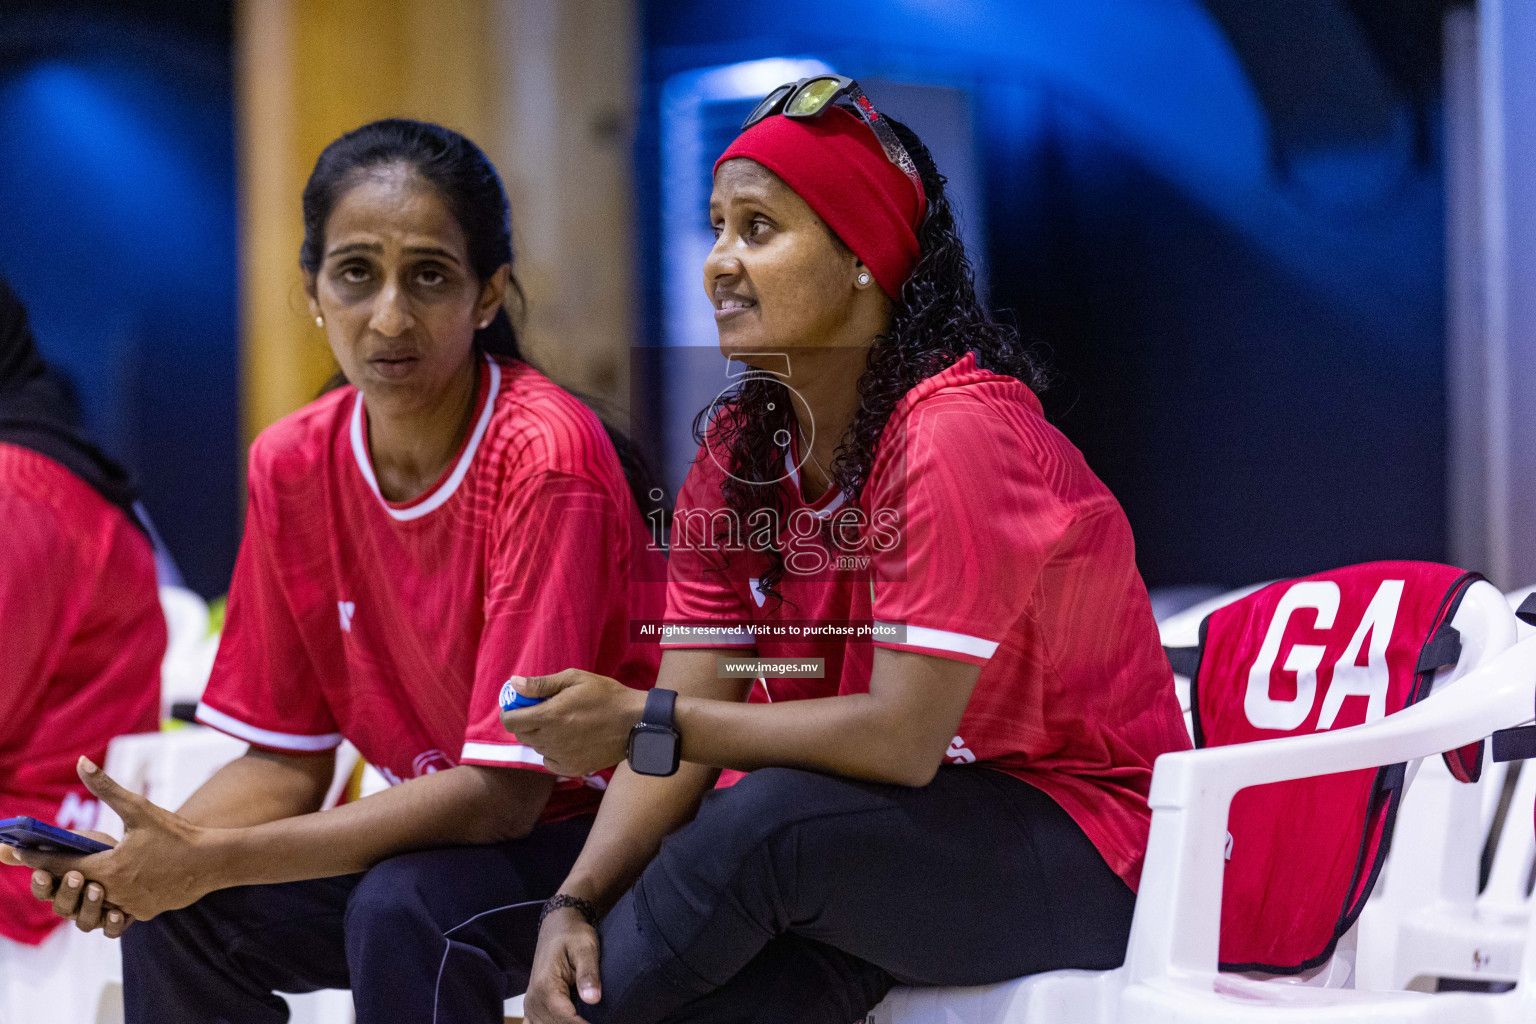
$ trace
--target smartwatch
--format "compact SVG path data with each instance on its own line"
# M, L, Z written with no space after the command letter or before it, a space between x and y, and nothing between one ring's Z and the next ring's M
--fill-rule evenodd
M639 774L655 776L672 776L679 766L680 739L675 720L676 690L653 688L648 693L642 719L631 728L628 741L627 760L632 770Z

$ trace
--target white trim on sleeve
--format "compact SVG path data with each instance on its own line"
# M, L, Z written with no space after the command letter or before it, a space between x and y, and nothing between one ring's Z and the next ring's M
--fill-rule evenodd
M666 639L667 625L662 625L663 637L659 642L661 646L697 647L702 646L752 646L756 644L756 639L752 631L741 629L707 629L700 627L689 627L686 635L672 639Z
M484 742L466 742L460 756L461 762L471 759L509 764L523 764L544 768L544 760L542 756L527 746L519 744L500 744ZM606 790L608 784L606 779L596 774L582 777L578 780L588 787L600 791ZM556 776L561 779L569 778L565 776Z
M966 634L907 624L904 628L904 639L894 646L919 647L947 651L970 656L990 659L997 650L999 643ZM899 629L904 627L877 621L875 626ZM887 641L876 641L883 644Z
M519 763L542 767L544 763L543 757L531 748L521 744L502 744L483 742L466 742L460 756L461 762L468 759L491 761L502 763Z
M195 718L201 722L237 738L266 747L307 752L331 750L340 745L343 739L342 733L318 735L290 734L272 731L253 726L200 702L195 713Z

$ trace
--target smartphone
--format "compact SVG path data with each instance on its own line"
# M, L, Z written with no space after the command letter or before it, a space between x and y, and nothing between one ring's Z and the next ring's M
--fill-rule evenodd
M15 817L0 821L0 842L14 847L45 852L65 852L85 854L107 851L113 847L80 834L38 821L30 817Z

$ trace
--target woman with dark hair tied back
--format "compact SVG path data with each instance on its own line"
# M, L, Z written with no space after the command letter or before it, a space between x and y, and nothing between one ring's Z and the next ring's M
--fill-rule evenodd
M879 114L852 80L823 75L775 90L716 164L710 214L717 238L703 268L724 354L751 367L743 384L699 419L700 449L675 510L660 677L647 695L580 668L511 684L542 704L503 711L502 721L558 772L579 773L621 761L578 862L546 907L524 1012L532 1024L695 1022L842 1024L861 1019L894 984L970 986L1058 968L1108 969L1122 962L1150 820L1147 797L1154 758L1189 744L1123 512L1067 440L1044 420L1034 390L1042 375L1014 334L980 307L940 173L914 133Z
M538 907L566 874L590 827L608 772L559 775L499 723L508 678L580 665L644 689L654 681L659 652L631 640L630 620L660 617L663 572L604 427L587 407L522 361L504 304L513 260L507 199L493 166L465 136L431 123L384 119L342 136L322 152L303 194L305 236L300 257L310 308L348 382L264 431L250 450L248 513L221 646L197 719L251 744L173 814L126 793L92 766L82 765L84 783L123 816L127 835L114 850L70 861L28 855L34 867L78 870L135 921L124 935L124 995L129 1022L286 1021L281 993L350 987L359 1022L500 1022L503 1002L525 985ZM393 785L383 792L321 812L344 738Z

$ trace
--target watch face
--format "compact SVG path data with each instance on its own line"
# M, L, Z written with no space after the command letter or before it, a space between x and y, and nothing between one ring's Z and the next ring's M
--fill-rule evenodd
M631 735L628 760L631 767L637 773L662 776L674 774L677 766L676 738L670 731L663 728L641 728L634 729Z

